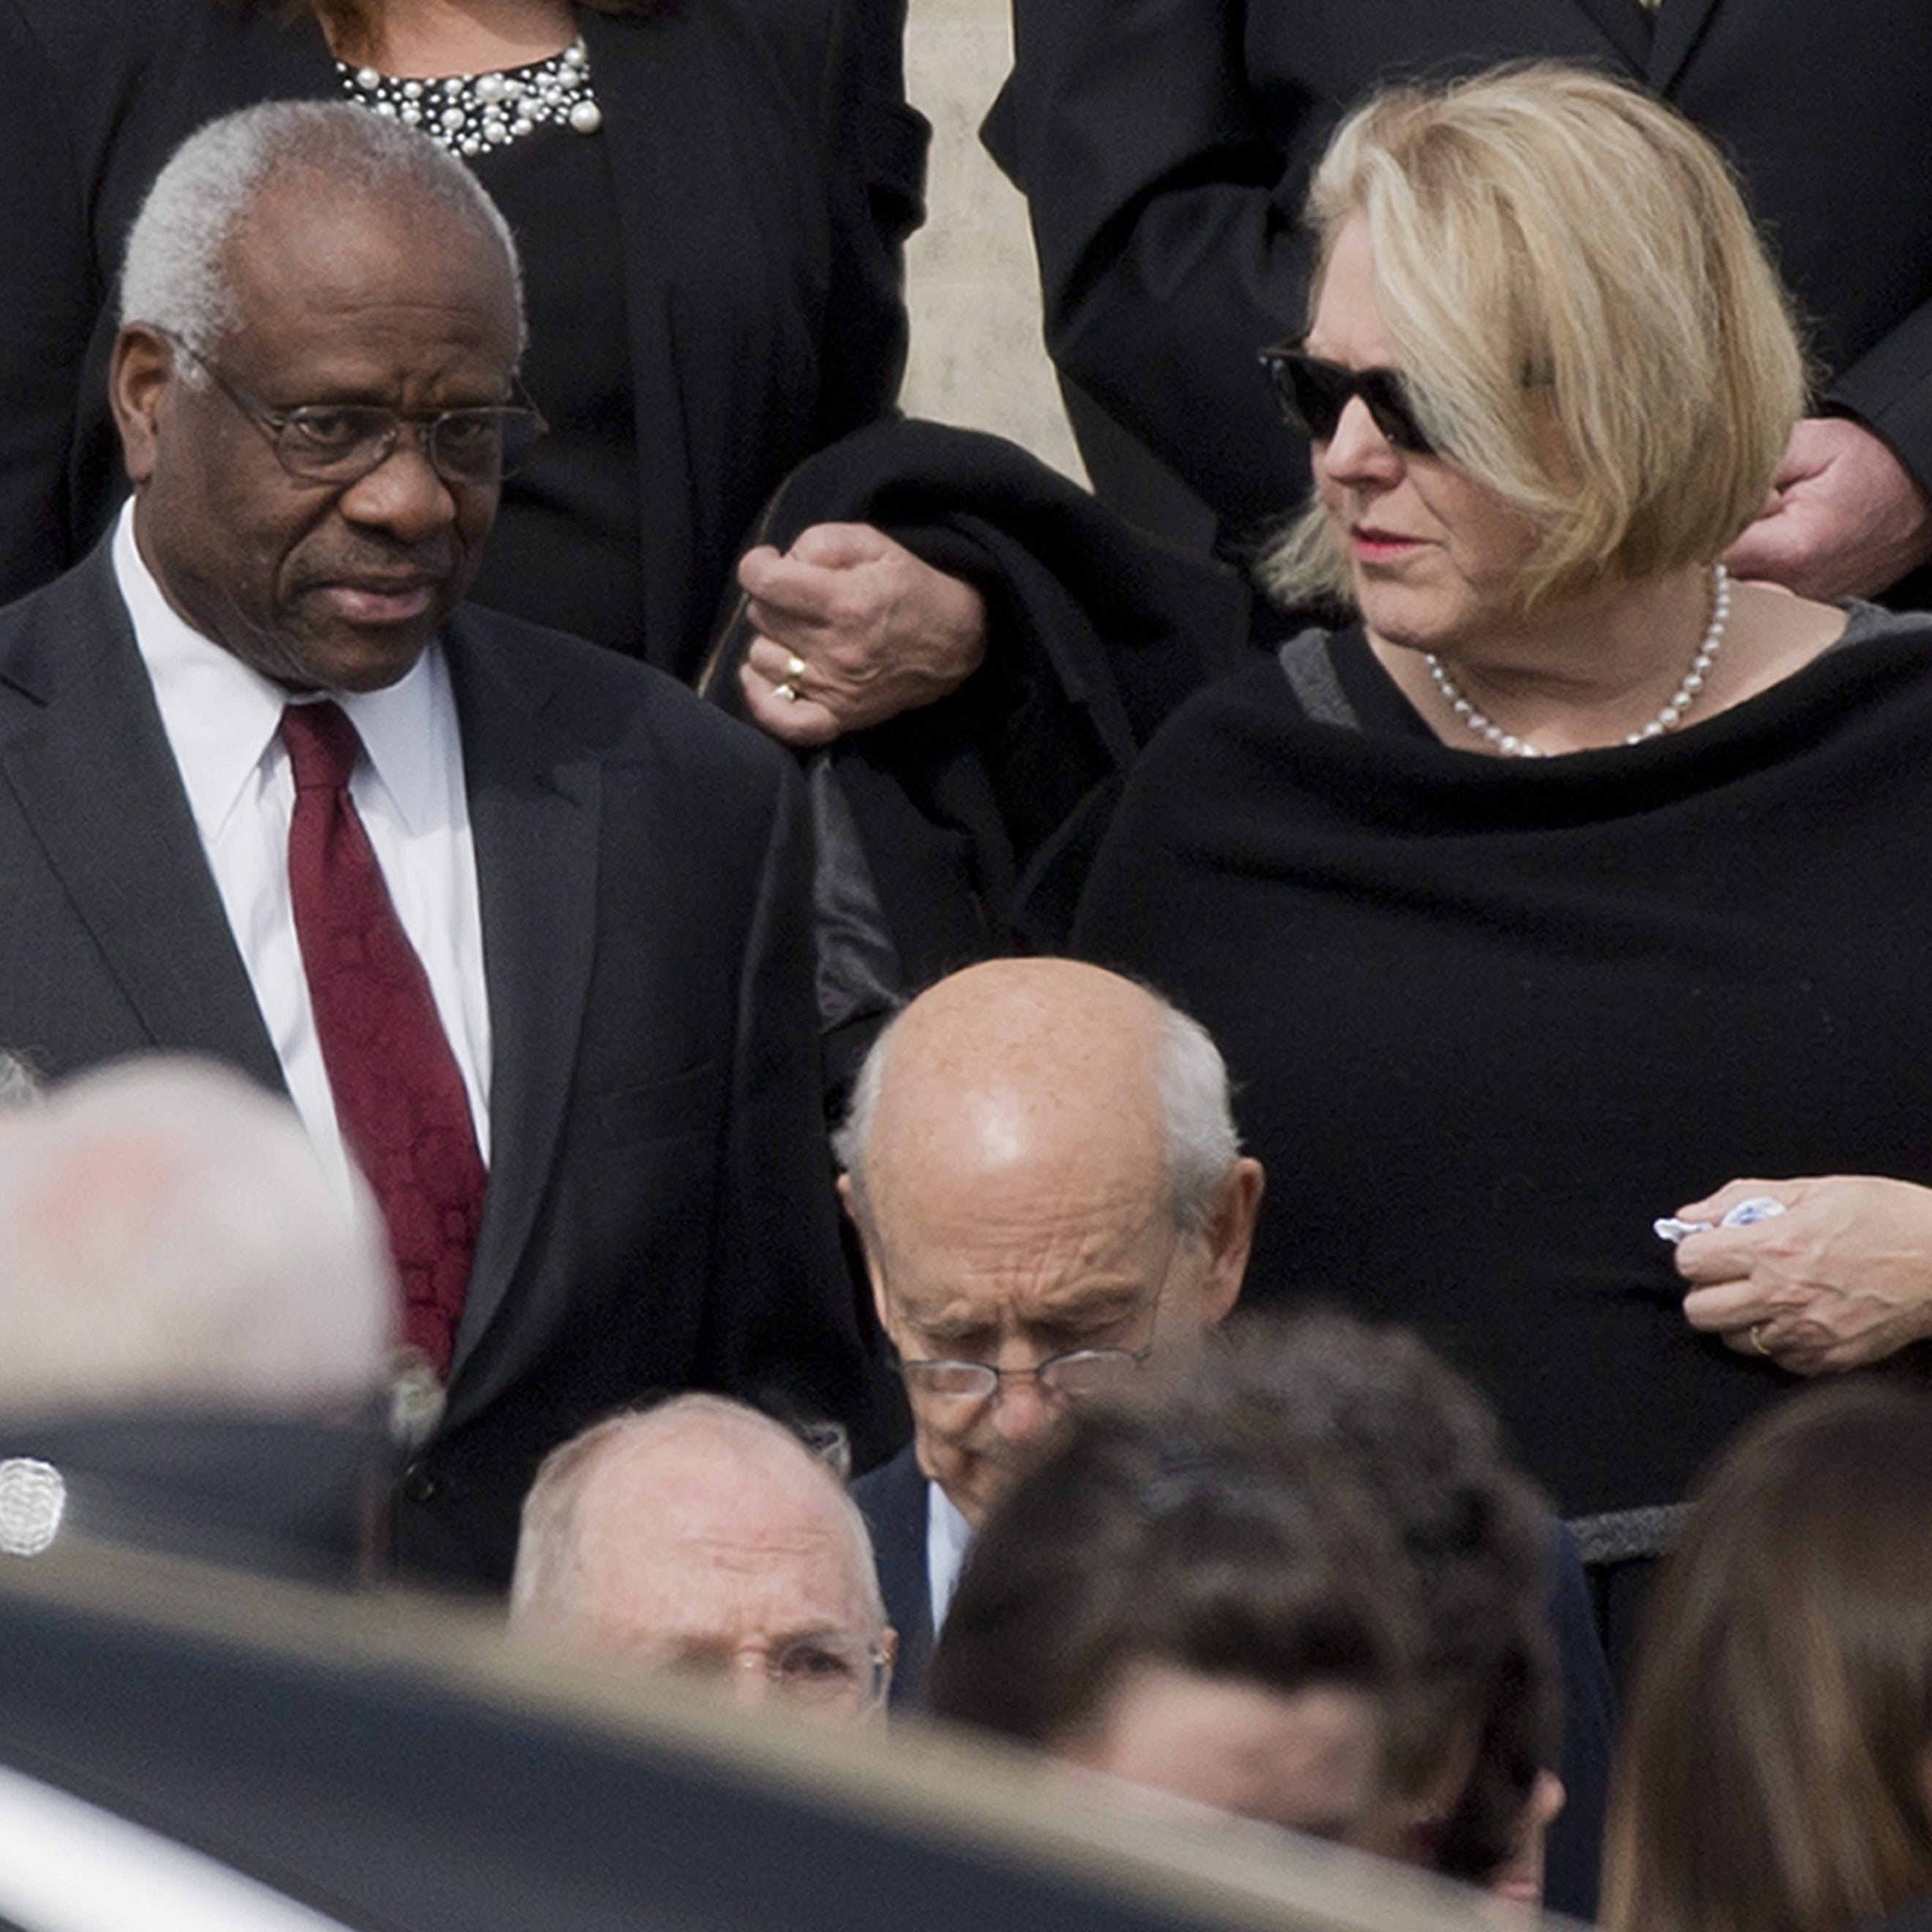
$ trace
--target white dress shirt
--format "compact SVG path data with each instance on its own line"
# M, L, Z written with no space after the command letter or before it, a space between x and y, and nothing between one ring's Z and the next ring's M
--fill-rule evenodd
M926 1486L928 1498L927 1557L932 1631L936 1639L943 1626L973 1534L972 1527L938 1484L928 1480Z
M130 506L123 510L112 539L112 561L208 860L293 1101L325 1160L346 1185L346 1162L317 1036L293 918L286 856L295 788L278 727L290 694L190 627L170 608L136 548ZM424 966L438 1013L464 1082L480 1154L488 1166L490 1029L476 868L456 710L442 655L434 644L403 680L380 692L331 694L360 734L365 752L350 778L350 791L404 929Z

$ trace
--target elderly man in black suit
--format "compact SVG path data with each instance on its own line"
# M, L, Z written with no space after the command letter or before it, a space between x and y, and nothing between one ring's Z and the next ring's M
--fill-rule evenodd
M879 1038L862 1066L838 1145L847 1203L861 1234L880 1320L896 1351L914 1417L915 1443L854 1486L872 1528L888 1610L901 1642L900 1684L915 1693L970 1534L1066 1400L1189 1368L1238 1295L1263 1184L1258 1162L1239 1155L1221 1056L1202 1028L1142 988L1105 970L1068 960L989 962L949 976L911 1003Z
M1932 174L1922 133L1932 103L1932 10L1913 0L1358 0L1340 7L1307 0L1014 0L1016 69L985 130L988 144L1028 196L1042 266L1049 346L1066 379L1101 495L1178 532L1238 540L1306 495L1304 447L1283 430L1255 357L1258 348L1305 329L1310 259L1299 215L1311 168L1342 112L1376 85L1534 57L1591 64L1646 87L1684 112L1730 153L1809 329L1823 380L1816 412L1796 426L1773 497L1728 560L1738 575L1771 578L1813 598L1892 591L1893 601L1923 604L1932 546Z
M110 386L134 498L107 541L72 572L0 614L0 852L11 899L0 956L0 1036L56 1072L157 1043L211 1052L291 1096L326 1159L362 1168L380 1199L404 1284L406 1334L447 1393L441 1427L402 1484L398 1553L412 1569L500 1582L512 1561L518 1503L542 1454L595 1415L651 1387L713 1386L854 1420L864 1409L865 1372L818 1118L804 826L797 785L781 754L654 674L560 635L458 605L490 526L503 464L540 425L515 381L523 328L515 252L502 219L461 164L420 136L346 106L280 103L225 118L190 140L162 173L130 238Z

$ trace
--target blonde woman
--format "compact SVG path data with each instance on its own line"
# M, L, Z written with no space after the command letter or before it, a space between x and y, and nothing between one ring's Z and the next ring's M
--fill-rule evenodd
M1730 581L1717 562L1761 506L1806 391L1787 307L1724 162L1674 111L1594 74L1538 66L1375 98L1340 129L1315 178L1309 209L1320 261L1306 334L1267 358L1286 403L1312 440L1316 496L1268 562L1284 598L1328 597L1342 620L1196 698L1145 754L1091 878L1076 941L1088 956L1139 973L1203 1021L1227 1054L1244 1138L1271 1177L1248 1287L1261 1300L1312 1292L1415 1326L1488 1388L1516 1449L1603 1563L1655 1549L1660 1519L1712 1448L1786 1385L1776 1329L1738 1303L1687 1324L1672 1252L1652 1225L1741 1175L1932 1175L1932 1067L1916 1049L1932 914L1922 872L1932 827L1932 623Z

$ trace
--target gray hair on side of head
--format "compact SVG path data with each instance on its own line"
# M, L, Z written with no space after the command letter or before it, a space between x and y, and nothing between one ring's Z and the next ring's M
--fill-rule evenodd
M1143 988L1160 1008L1160 1033L1154 1072L1162 1122L1168 1181L1177 1226L1184 1238L1206 1235L1214 1222L1225 1181L1240 1150L1228 1072L1221 1053L1205 1028L1149 988ZM883 1028L866 1054L853 1086L846 1120L832 1136L832 1152L848 1178L854 1211L869 1236L874 1231L866 1181L866 1158L884 1084L890 1042L903 1010Z
M0 1282L5 1283L6 1342L0 1351L0 1413L25 1414L161 1407L303 1414L368 1395L380 1384L393 1344L398 1297L379 1216L358 1184L346 1203L291 1107L224 1066L182 1056L152 1055L112 1064L53 1086L45 1103L0 1136Z
M119 323L145 322L176 336L199 356L212 355L224 332L237 322L225 254L232 237L261 192L283 172L310 170L364 190L377 205L407 189L475 224L499 243L516 293L520 352L525 337L520 261L513 236L500 210L464 163L421 132L349 102L270 101L209 122L182 143L158 176L128 235L122 271ZM182 371L184 381L199 382L201 372L190 363Z
M1240 1141L1233 1118L1229 1078L1222 1056L1205 1027L1178 1009L1162 1000L1157 1073L1171 1197L1178 1226L1184 1238L1201 1238L1211 1228L1228 1173L1240 1154Z

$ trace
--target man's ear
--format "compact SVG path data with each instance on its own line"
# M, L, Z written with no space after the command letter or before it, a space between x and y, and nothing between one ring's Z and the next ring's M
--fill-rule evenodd
M130 481L137 490L147 482L154 470L162 400L176 380L176 357L172 345L155 327L136 322L123 328L116 337L110 361L110 399L124 452L124 463Z
M1202 1313L1204 1327L1223 1321L1235 1305L1244 1277L1264 1186L1264 1170L1258 1160L1243 1156L1234 1162L1222 1184L1220 1196L1208 1233L1208 1266L1203 1279Z
M842 1208L859 1236L880 1329L890 1339L891 1333L883 1271L877 1254L874 1239L857 1205L856 1194L848 1174L842 1173L836 1183Z

